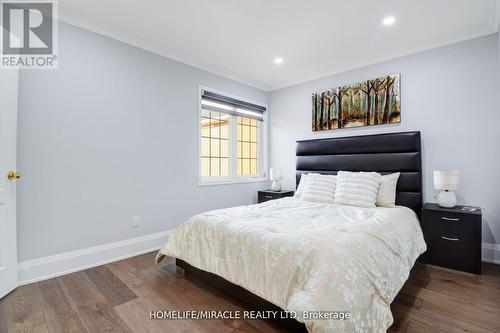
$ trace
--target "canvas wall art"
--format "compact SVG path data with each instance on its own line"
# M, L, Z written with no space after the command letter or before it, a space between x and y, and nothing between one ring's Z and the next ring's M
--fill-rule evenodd
M401 119L400 86L400 74L395 74L361 82L350 85L313 93L312 98L312 131L318 131L331 130L352 127L399 123Z

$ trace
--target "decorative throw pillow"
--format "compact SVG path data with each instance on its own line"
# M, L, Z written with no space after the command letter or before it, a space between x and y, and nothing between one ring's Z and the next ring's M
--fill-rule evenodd
M308 174L303 190L300 196L301 200L324 203L334 203L335 195L336 181L337 177L333 175Z
M337 179L337 183L335 195L335 204L349 205L361 207L376 207L375 205L381 180L381 174L374 172L355 172L339 171Z
M305 184L306 183L308 174L303 174L305 173L301 174L301 177L299 181L299 184L296 190L294 197L299 198L300 198L304 188Z
M396 187L400 173L398 172L382 176L377 198L376 203L377 206L382 207L395 208L396 191Z

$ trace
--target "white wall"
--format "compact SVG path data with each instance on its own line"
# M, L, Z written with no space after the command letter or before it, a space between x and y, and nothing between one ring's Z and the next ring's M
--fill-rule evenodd
M295 184L295 140L417 130L422 131L424 185L425 201L434 201L435 192L432 187L432 169L459 169L462 173L462 184L458 194L459 203L483 206L483 242L500 244L500 173L500 61L497 34L374 65L274 91L270 94L270 167L283 167L285 176L284 187L294 188ZM311 93L319 90L356 82L392 73L401 73L402 124L338 130L315 133L311 132Z
M255 203L257 189L270 186L264 183L201 187L197 186L198 176L197 147L198 137L197 102L198 85L204 85L267 104L267 93L78 28L61 23L59 31L59 69L51 71L25 71L20 74L18 137L18 168L25 174L18 190L18 244L20 261L32 259L172 229L188 217L196 213L211 209ZM141 216L142 228L131 229L133 215Z

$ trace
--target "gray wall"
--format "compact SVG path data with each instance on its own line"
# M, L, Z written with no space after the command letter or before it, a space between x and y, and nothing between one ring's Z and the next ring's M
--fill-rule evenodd
M61 23L59 40L60 50L58 71L25 71L20 74L19 100L18 167L25 174L18 190L18 243L20 261L36 258L172 229L189 216L205 210L253 203L256 199L256 190L270 184L259 183L201 187L197 185L198 177L197 146L198 138L197 101L198 85L201 84L261 102L267 103L267 93L89 32ZM143 227L136 229L132 228L132 215L140 215Z
M484 207L483 230L483 242L500 244L500 197L498 193L500 186L500 74L499 39L496 34L481 38L472 40L324 78L274 91L270 94L270 167L283 167L285 176L284 187L294 188L295 182L295 141L301 139L360 135L399 131L420 130L422 134L425 201L436 201L432 198L436 193L432 186L432 169L459 169L462 173L462 184L457 194L459 202ZM329 131L319 133L311 133L311 93L318 90L330 88L393 73L401 73L402 87L402 124Z

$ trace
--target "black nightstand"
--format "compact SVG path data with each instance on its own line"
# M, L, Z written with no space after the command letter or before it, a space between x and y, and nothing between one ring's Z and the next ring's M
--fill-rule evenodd
M264 190L262 191L258 191L258 203L266 202L266 201L283 198L286 197L290 197L294 195L294 191L288 190L275 191L271 190Z
M482 218L481 209L477 207L473 212L462 210L463 206L457 206L453 208L442 208L438 204L428 203L422 207L422 228L427 246L427 251L423 256L423 261L429 264L437 265L450 268L477 274L481 274L481 256Z

